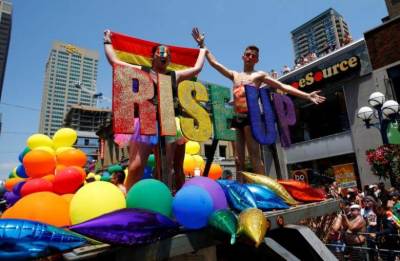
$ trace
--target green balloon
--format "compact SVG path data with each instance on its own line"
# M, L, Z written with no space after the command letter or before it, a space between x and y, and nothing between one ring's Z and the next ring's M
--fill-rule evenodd
M155 158L154 154L150 154L148 159L146 165L151 167L155 167Z
M109 182L110 181L112 176L111 176L109 172L103 172L101 176L100 180L103 181Z
M17 177L15 173L13 172L15 171L11 171L9 174L8 178L13 178Z
M238 227L238 222L236 217L232 212L232 211L225 209L215 211L210 217L209 220L209 224L213 227L231 235L231 239L229 243L234 244L236 240L237 229Z
M389 143L390 144L400 144L400 137L399 124L396 122L394 122L389 124L386 133L387 131L387 135Z
M129 208L138 208L145 209L160 213L166 216L171 217L172 209L172 195L169 189L165 184L160 181L153 179L145 179L138 182L133 186L131 188L127 194L126 199L128 209Z
M117 165L110 165L107 169L107 170L109 173L113 173L117 171L123 171L123 169L120 165L116 164Z

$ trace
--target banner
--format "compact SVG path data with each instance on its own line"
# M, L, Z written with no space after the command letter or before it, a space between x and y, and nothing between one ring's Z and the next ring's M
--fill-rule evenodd
M159 43L149 41L124 35L116 32L112 32L111 36L112 40L112 44L117 56L119 59L128 63L142 66L151 68L152 51L153 47L160 45ZM164 45L170 49L171 59L170 65L167 68L167 70L174 71L189 68L194 66L197 60L199 53L199 49L180 47L168 45Z
M357 183L354 168L353 163L350 163L346 164L338 165L332 166L332 167L336 182L337 182L340 187L345 188L356 187Z

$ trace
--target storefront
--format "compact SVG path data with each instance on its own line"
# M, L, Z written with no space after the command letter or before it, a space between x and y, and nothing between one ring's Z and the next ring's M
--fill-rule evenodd
M373 78L371 65L365 40L361 39L283 76L278 80L296 87L306 92L311 92L315 90L321 90L321 94L328 99L323 104L315 105L307 101L292 97L296 109L297 123L291 127L291 135L292 145L288 148L283 148L277 143L277 152L279 160L279 166L282 178L291 177L308 180L311 184L336 179L344 186L354 186L357 182L359 186L379 181L371 172L365 154L366 150L376 147L382 143L378 130L366 129L362 121L356 117L358 108L367 105L369 94L375 91L387 92L376 85Z

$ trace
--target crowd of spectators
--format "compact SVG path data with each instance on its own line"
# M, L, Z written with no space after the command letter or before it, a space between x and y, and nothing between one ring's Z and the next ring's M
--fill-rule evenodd
M329 234L328 243L334 246L334 252L346 252L345 249L351 252L351 249L365 249L366 258L370 260L378 260L384 251L385 260L398 260L400 253L400 248L399 223L396 217L400 217L400 192L393 187L386 189L384 183L368 185L361 192L357 188L339 189L334 182L328 193L333 197L341 199L340 212L336 217L332 224Z

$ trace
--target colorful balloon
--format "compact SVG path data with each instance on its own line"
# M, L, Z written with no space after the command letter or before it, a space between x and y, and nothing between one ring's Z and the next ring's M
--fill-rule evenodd
M231 185L227 186L227 192L228 196L227 197L230 207L238 211L240 211L244 210L248 208L257 208L256 201L252 193L244 186L238 183L232 183Z
M154 179L146 179L138 182L131 187L126 196L127 208L137 208L144 209L160 213L166 216L170 217L172 209L172 194L167 186L162 182L158 180Z
M198 186L204 189L208 192L211 197L213 201L213 210L226 209L228 208L228 206L226 198L224 192L217 182L211 179L206 177L195 177L185 182L184 186L193 185Z
M107 171L106 171L102 173L101 178L100 180L103 181L109 182L111 179L111 174Z
M279 183L292 195L294 199L304 202L311 202L322 201L326 199L326 195L323 191L316 189L312 187L308 184L304 182L293 180L278 180Z
M27 147L19 154L18 158L21 164L23 161L23 159L27 152L28 153L31 149L28 147Z
M22 164L20 165L16 168L16 175L21 178L28 178L28 174L27 176L24 166Z
M18 195L11 191L7 191L4 195L4 199L5 199L8 206L12 206L13 205L21 198L20 195Z
M85 166L87 161L87 157L85 153L82 151L78 149L70 149L62 152L57 155L57 163L60 164L67 166L76 166L83 167Z
M192 157L195 161L196 162L195 167L202 168L205 162L204 161L203 157L199 155L192 155Z
M274 192L280 197L287 203L290 205L295 205L299 204L287 191L286 189L275 180L267 176L243 171L242 173L246 180L250 181L249 182L258 184L263 185L267 187Z
M141 209L121 209L70 227L71 230L94 239L110 244L122 245L129 246L139 244L151 243L166 237L172 236L178 232L178 224L174 222L167 217L158 213Z
M42 150L48 152L54 156L56 156L56 152L55 151L52 147L44 146L41 146L37 147L31 150Z
M46 191L51 192L53 191L53 185L50 181L40 178L36 178L28 180L27 180L21 189L20 194L23 197L30 194L38 192L42 192Z
M55 168L56 166L56 162L55 157L48 152L40 150L32 150L26 154L23 160L23 165L28 176L34 178L38 178L49 174L54 173Z
M400 144L400 136L399 125L396 121L389 123L389 124L386 131L389 144Z
M60 196L68 202L69 205L71 201L74 195L75 194L64 194Z
M83 184L84 178L81 173L80 170L74 167L67 167L62 170L56 175L55 174L54 185L54 192L58 194L62 194L75 193L78 188Z
M54 147L56 148L65 147L70 147L75 143L77 138L77 134L76 131L70 128L62 128L58 130L53 136Z
M74 149L76 148L70 147L58 147L60 148L56 148L55 153L56 151L56 156L57 156L62 153L68 150Z
M108 172L112 174L113 173L117 171L123 171L123 168L118 164L114 164L116 165L110 165L107 169Z
M25 185L26 181L23 181L18 183L13 187L12 191L13 193L19 196L23 196L21 194L21 190L24 185Z
M12 260L31 259L49 255L50 249L55 249L59 251L64 251L78 247L79 247L86 243L85 239L70 232L53 226L37 222L25 220L9 219L2 219L0 222L0 241L8 246L0 249L0 260Z
M201 147L199 142L193 141L188 141L186 144L185 149L185 153L192 155L200 153L199 152Z
M53 141L47 136L43 134L33 134L35 135L31 135L27 140L27 145L31 150L37 147L43 146L52 147L53 147Z
M258 208L263 210L282 209L286 209L290 207L279 197L271 190L264 186L257 184L244 184L244 186L250 190L254 196L256 200L256 204Z
M16 178L11 178L6 180L5 185L6 190L8 191L12 191L14 186L19 183L26 180L26 179L18 177L14 177Z
M52 183L53 183L55 179L55 175L54 174L51 174L47 175L40 178L48 181Z
M214 180L217 180L221 178L223 171L222 167L218 164L214 163L212 163L210 167L209 174L208 172L208 177Z
M154 168L156 163L155 162L155 158L154 154L150 154L147 161L146 166L148 166Z
M266 233L270 226L269 222L267 222L266 218L261 210L254 208L249 208L240 213L239 218L239 227L238 234L244 234L254 241L257 244L254 246L258 247L262 243Z
M190 154L185 154L183 168L184 170L184 174L187 176L193 176L195 167L196 167L196 162Z
M122 192L114 185L108 182L100 181L88 183L77 191L71 201L70 206L70 211L69 211L72 224L77 224L116 210L121 209L126 207L125 198Z
M210 216L209 221L209 225L210 225L215 228L231 235L231 239L229 243L234 244L236 240L236 235L238 227L238 224L236 216L229 210L225 209L221 209L221 210L216 211Z
M192 185L187 185L189 186L185 186L178 191L173 201L172 205L173 213L179 223L185 227L189 229L198 229L207 226L209 216L213 213L213 203L212 199L207 191L200 187Z
M3 214L1 218L3 219L7 218L22 219L41 222L59 227L67 226L70 225L69 209L69 205L63 198L58 195L51 192L36 192L38 193L33 193L26 196L17 201L12 207L6 210Z

